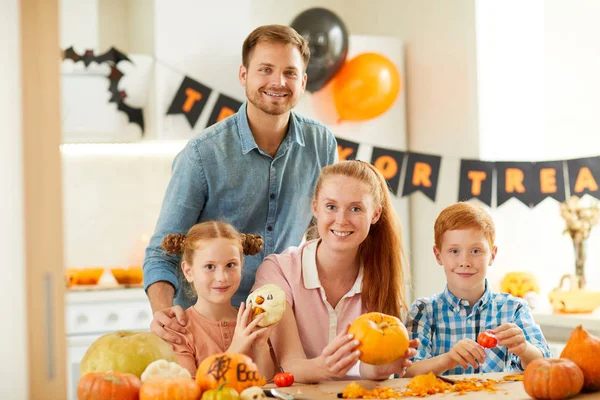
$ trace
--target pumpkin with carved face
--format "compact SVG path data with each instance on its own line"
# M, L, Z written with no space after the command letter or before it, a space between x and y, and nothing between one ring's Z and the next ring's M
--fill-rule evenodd
M274 284L267 284L257 289L249 295L246 302L247 306L252 308L252 319L256 318L259 314L264 314L263 318L258 324L258 326L263 327L269 326L278 322L282 317L286 307L286 298L285 294L281 288Z
M514 296L523 298L527 292L532 292L539 293L539 286L536 277L532 273L526 272L510 272L506 274L501 283L501 291L510 294Z

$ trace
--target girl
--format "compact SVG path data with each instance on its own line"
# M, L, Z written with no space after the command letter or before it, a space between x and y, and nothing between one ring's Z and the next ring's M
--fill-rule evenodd
M185 333L178 332L164 326L177 340L169 341L177 355L177 362L195 376L197 368L203 359L213 354L225 352L246 354L254 360L262 374L268 379L273 377L275 368L271 357L268 339L272 326L258 329L257 324L262 319L262 315L249 322L252 307L246 308L243 301L238 310L230 304L231 298L239 287L244 254L252 255L261 251L263 241L260 236L239 234L229 223L208 221L193 226L186 234L171 234L164 238L161 246L170 254L182 254L181 267L185 278L190 285L183 285L198 297L195 305L185 311L187 321Z
M257 271L255 288L273 282L285 291L289 306L271 336L274 350L282 369L293 373L296 381L310 383L328 379L345 378L384 379L395 373L403 375L419 342L411 341L406 356L389 365L375 366L357 362L360 354L355 348L358 344L347 332L349 324L362 313L376 311L403 318L406 312L404 289L404 272L405 264L398 217L390 201L390 195L385 180L379 171L368 163L357 161L343 161L323 169L316 185L313 206L319 239L309 241L298 248L292 247L281 254L268 256Z

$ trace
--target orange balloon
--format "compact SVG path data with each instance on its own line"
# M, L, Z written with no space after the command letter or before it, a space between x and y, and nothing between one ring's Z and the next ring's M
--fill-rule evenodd
M333 91L335 105L341 120L354 121L363 121L379 116L391 107L400 92L401 78L396 66L387 58L380 54L374 53L364 53L357 56L345 64L335 78Z

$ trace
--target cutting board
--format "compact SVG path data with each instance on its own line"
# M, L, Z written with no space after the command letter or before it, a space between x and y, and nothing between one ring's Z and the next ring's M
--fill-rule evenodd
M469 392L463 395L458 395L457 393L439 394L426 397L428 399L440 399L471 400L489 398L499 400L509 399L530 400L531 398L525 391L522 382L518 381L498 384L497 386L500 390L494 393L484 392ZM277 388L288 393L293 394L299 399L321 399L325 400L330 399L338 399L338 394L352 381L330 381L312 385L294 384L293 386L285 388ZM392 379L380 382L370 381L355 381L366 389L371 390L377 387L391 387L394 389L402 389L409 383L411 378L404 378L400 379ZM508 373L491 373L489 374L466 375L456 376L448 376L448 378L456 379L477 377L483 379L487 379L502 380L503 376L508 375ZM586 394L581 394L571 399L600 399L600 392ZM407 399L417 399L414 397L404 397ZM266 387L274 387L272 384Z

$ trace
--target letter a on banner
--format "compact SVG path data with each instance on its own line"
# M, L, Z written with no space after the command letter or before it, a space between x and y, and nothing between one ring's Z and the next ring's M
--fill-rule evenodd
M356 160L356 155L358 151L359 143L354 142L342 139L336 137L337 144L338 156L339 161L350 160Z
M532 185L532 195L531 199L534 207L536 206L541 202L548 197L553 198L559 202L565 201L566 197L566 190L564 172L564 161L549 161L547 162L537 162L533 163Z
M236 113L239 109L242 104L243 103L225 95L220 94L214 106L206 127L208 127Z
M465 201L472 198L476 198L491 207L492 203L492 182L494 167L494 163L476 160L461 160L459 187L459 201Z
M192 128L195 126L212 90L204 85L186 76L183 81L178 90L167 112L167 115L184 114L189 123Z
M374 147L372 152L371 163L373 165L380 171L385 178L391 192L397 196L403 159L405 154L404 152L381 148Z
M403 191L402 195L405 196L419 190L433 201L435 201L439 176L441 161L441 157L439 156L416 153L408 153L408 158L404 183Z
M595 157L567 160L567 164L569 180L570 194L580 197L584 194L588 194L600 200L600 192L599 188L600 180L600 155L599 157Z
M496 162L495 164L497 175L497 202L496 207L500 206L513 197L519 200L528 207L533 207L532 191L533 183L533 164L530 162Z

